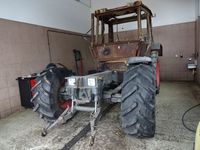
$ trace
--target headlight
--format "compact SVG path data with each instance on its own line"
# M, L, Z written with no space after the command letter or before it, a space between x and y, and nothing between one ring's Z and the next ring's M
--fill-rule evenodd
M88 78L88 86L95 86L95 78Z
M76 82L75 78L69 78L68 80L68 84L71 86L75 86L75 82Z

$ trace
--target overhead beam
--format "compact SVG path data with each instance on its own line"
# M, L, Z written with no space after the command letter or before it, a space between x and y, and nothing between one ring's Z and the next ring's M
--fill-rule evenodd
M116 19L118 18L111 20L113 21L109 21L113 24L120 24L130 22L137 21L138 19L138 17L136 16L131 16L133 17L128 17L120 19ZM141 20L147 19L147 16L145 15L141 15Z

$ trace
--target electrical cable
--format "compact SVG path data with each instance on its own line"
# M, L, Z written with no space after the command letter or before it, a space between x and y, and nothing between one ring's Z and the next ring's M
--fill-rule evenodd
M196 104L198 105L193 106L187 110L186 110L182 116L182 123L185 128L190 131L194 133L197 131L194 129L189 128L185 123L184 118L186 114L195 108L199 106L200 106L200 104Z

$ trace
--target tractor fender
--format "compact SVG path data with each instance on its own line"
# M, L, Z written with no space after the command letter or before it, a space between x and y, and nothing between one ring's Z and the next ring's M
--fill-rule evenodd
M128 65L136 64L143 63L152 63L153 62L151 57L143 56L145 57L132 57L128 58L128 62L127 60Z

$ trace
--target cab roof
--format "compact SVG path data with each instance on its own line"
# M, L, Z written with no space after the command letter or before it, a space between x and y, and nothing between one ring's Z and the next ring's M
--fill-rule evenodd
M138 9L141 9L142 13L141 14L141 19L146 19L148 14L151 18L152 17L152 13L151 10L140 1L135 1L137 2L127 4L126 6L119 7L111 9L102 9L95 11L94 16L100 20L101 21L108 24L119 24L128 22L137 21L137 13ZM126 16L127 14L127 17L119 17L122 16ZM134 15L131 15L132 14Z

